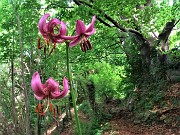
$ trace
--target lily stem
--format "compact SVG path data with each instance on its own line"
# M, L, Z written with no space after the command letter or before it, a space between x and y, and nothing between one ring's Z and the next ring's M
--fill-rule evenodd
M69 59L69 42L66 42L66 51L67 65L67 70L68 76L70 87L70 91L72 96L72 100L74 109L75 116L75 120L77 127L78 131L78 135L82 135L80 124L79 117L78 118L78 113L77 109L76 102L75 90L73 89L72 80L71 72L70 68Z

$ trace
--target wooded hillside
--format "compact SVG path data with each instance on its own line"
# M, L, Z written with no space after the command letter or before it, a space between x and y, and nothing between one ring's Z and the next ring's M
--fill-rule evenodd
M180 64L180 2L177 0L127 0L50 0L1 0L0 5L0 98L0 134L5 135L35 135L50 134L54 135L65 134L93 135L108 134L126 134L133 135L133 131L128 129L128 125L138 134L151 133L150 129L154 129L154 134L178 134L180 130ZM145 128L141 126L147 126L144 133L139 130ZM156 130L160 126L163 132Z

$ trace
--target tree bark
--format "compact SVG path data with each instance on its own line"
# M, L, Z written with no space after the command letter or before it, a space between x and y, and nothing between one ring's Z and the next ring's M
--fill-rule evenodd
M11 98L12 106L12 112L13 124L14 128L13 126L14 130L14 135L17 135L18 133L17 126L18 128L17 124L17 120L16 113L17 115L16 111L15 98L15 90L14 75L14 59L13 55L14 41L14 32L13 35L13 41L12 46L10 51L11 61L11 74L12 88L11 90L12 94Z
M174 26L175 26L175 20L170 21L172 22L167 22L166 25L163 30L159 35L158 38L158 42L161 47L162 52L165 52L169 50L169 43L167 42L170 35ZM162 54L164 53L160 54L159 55L159 60L161 64L165 64L167 60L167 54Z
M24 71L25 73L23 59L24 59L23 50L23 46L22 35L20 23L20 18L17 12L15 5L15 4L12 0L9 2L11 2L15 17L16 17L18 26L19 43L20 49L20 53L21 69L21 73L23 86L23 90L25 98L25 123L26 135L31 135L30 128L30 119L29 106L29 102L27 89L26 85L25 76Z
M21 67L21 73L23 82L23 86L24 90L23 90L25 98L25 107L26 111L25 109L26 115L25 121L26 135L31 135L30 128L30 119L29 106L29 102L27 89L26 85L25 76L24 72L25 74L23 59L24 58L23 51L23 47L22 36L20 24L20 19L19 15L16 14L17 18L18 26L19 42L20 47L20 51Z

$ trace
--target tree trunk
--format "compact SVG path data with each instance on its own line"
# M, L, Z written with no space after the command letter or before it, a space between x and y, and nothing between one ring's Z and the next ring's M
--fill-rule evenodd
M25 73L23 59L24 58L23 51L23 46L22 35L20 23L20 18L17 12L15 5L15 4L12 0L9 2L11 2L15 17L16 17L18 26L19 43L20 48L20 52L21 68L21 73L23 86L23 90L25 98L25 123L26 135L31 135L30 128L30 119L29 106L29 102L27 89L26 87L25 76L24 71Z
M96 105L95 98L95 87L93 82L91 81L90 81L86 84L87 86L88 93L89 97L89 101L92 109L96 114L95 105Z
M17 127L18 127L17 124L16 109L15 106L16 108L15 101L15 91L14 93L15 89L14 76L14 60L13 56L14 42L14 36L13 37L13 41L12 46L10 51L11 55L10 53L11 57L11 75L12 87L11 91L12 93L12 97L11 95L12 99L11 98L12 106L12 112L13 124L14 128L13 126L14 130L14 135L17 135L18 132ZM14 33L12 34L14 35Z
M29 102L27 89L26 87L25 76L24 71L25 73L23 59L24 58L23 51L23 47L22 36L20 24L20 20L19 15L16 14L18 23L18 28L19 40L20 50L21 54L20 52L21 64L21 72L23 83L23 90L25 98L25 110L26 116L25 121L26 135L31 135L30 128L30 117L29 113L30 115L29 110Z

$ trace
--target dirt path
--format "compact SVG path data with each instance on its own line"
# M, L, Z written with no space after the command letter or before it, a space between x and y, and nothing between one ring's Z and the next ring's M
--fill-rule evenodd
M116 119L117 118L110 120L111 129L110 129L107 131L103 132L103 135L180 135L180 129L170 127L163 125L165 124L160 124L146 125L137 125L131 122L129 122L125 119L124 118Z
M155 123L151 125L137 124L134 123L128 118L124 115L123 117L116 117L108 121L108 126L101 134L102 135L180 135L180 128L176 127L178 126L172 127L174 126L170 125L169 126L163 123ZM73 132L74 132L72 126L71 126L68 128L62 133L59 135L74 135ZM88 122L88 120L86 120L86 116L82 113L80 113L80 119L84 122ZM100 134L96 134L99 135L101 135ZM179 109L178 111L180 111Z
M167 98L167 103L169 104L169 108L163 109L165 108L158 108L160 109L154 108L153 112L154 111L159 114L159 121L157 121L150 125L140 122L141 120L137 123L134 116L129 112L124 110L121 110L121 108L117 107L117 104L113 102L110 103L105 106L106 110L117 110L114 112L118 112L115 115L111 114L113 116L112 119L108 120L104 123L100 124L102 125L103 132L101 132L101 134L102 135L180 135L180 110L179 106L173 107L171 101L171 99L175 97L179 100L179 97L180 83L176 83L178 84L173 85L166 94ZM75 125L76 124L72 121L71 120L69 126L65 128L63 132L59 135L74 135ZM79 112L80 121L85 124L89 123L90 121L86 114ZM52 129L56 129L52 126L51 130L51 133L47 135L53 135L53 131ZM94 135L100 135L99 133ZM107 127L106 123L107 124L109 125ZM89 135L87 134L82 134L85 135ZM63 117L65 116L64 114Z
M135 124L129 120L124 116L124 117L118 118L118 117L111 119L108 123L109 125L107 129L106 127L106 130L102 132L102 135L180 135L180 128L166 125L163 123L153 124L151 125ZM74 135L74 129L71 127L74 127L74 123L72 122L71 121L71 125L64 130L60 135ZM86 120L86 116L82 113L80 113L80 119L84 122L88 122L90 121ZM48 133L48 135L53 135L53 130L57 128L54 125L54 128L51 128Z

